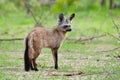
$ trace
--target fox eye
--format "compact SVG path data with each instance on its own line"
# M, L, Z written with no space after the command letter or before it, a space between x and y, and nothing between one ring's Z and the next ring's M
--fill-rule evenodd
M71 25L67 25L63 26L63 28L71 27L69 26Z

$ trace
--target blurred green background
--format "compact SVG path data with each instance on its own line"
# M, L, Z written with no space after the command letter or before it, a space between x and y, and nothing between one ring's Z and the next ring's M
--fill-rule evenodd
M72 22L72 29L73 29L71 33L68 33L68 37L72 38L77 39L81 37L85 37L101 35L108 33L115 34L119 37L120 18L120 0L0 0L0 39L4 39L19 38L24 38L27 33L33 28L36 23L31 13L32 10L32 12L37 21L41 23L47 28L53 28L57 25L58 17L60 13L64 13L67 18L70 14L75 13L76 15L73 21ZM30 8L31 10L31 11L29 10Z
M31 13L29 9L31 9L34 15L38 22L42 23L44 25L49 28L53 28L57 23L59 13L63 13L67 16L74 12L76 15L76 17L73 22L73 34L75 33L76 36L80 36L83 35L87 36L88 35L92 35L97 33L97 35L102 33L109 32L116 32L114 25L113 21L112 23L112 18L113 18L116 25L119 25L120 19L119 21L120 15L120 0L0 0L0 37L3 38L20 37L24 37L27 32L31 30L32 26L33 28L35 24L35 22ZM89 32L82 33L87 30ZM72 33L68 34L72 36Z

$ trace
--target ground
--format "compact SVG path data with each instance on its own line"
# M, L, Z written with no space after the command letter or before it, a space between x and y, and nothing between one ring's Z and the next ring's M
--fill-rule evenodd
M16 51L15 50L14 51L15 47L10 49L12 50L9 52L6 51L0 52L1 57L0 60L0 79L3 80L42 80L40 79L44 80L48 79L49 80L66 80L70 79L71 80L75 79L78 80L82 79L87 80L91 79L94 80L111 80L115 79L118 80L120 79L119 75L120 71L120 64L119 60L120 60L119 54L120 56L119 49L119 48L116 50L113 49L119 46L114 45L117 43L112 44L114 43L110 42L107 42L107 38L105 41L105 37L103 37L104 39L96 39L102 42L100 43L96 43L96 40L89 41L89 43L82 44L78 43L75 43L68 40L65 41L59 51L59 66L58 70L55 70L52 56L51 51L48 49L43 49L43 50L37 60L38 66L39 71L37 72L33 71L27 72L24 71L24 62L23 58L24 52L24 48L20 49L18 48L20 47L25 47L22 45L23 46L19 45L22 44L23 41L15 41L14 43L18 45ZM75 73L76 75L66 76L64 75L67 74L72 74ZM76 73L81 72L83 73L81 74L76 74ZM11 48L13 44L12 45L9 41L8 43L11 44ZM110 38L114 40L116 39ZM111 37L106 37L109 38ZM6 42L5 44L7 44Z

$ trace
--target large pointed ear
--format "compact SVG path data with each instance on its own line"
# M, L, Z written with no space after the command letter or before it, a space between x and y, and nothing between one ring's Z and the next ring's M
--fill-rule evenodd
M62 22L64 19L64 14L62 12L59 16L59 22Z
M71 14L71 16L69 18L70 22L75 16L75 13Z

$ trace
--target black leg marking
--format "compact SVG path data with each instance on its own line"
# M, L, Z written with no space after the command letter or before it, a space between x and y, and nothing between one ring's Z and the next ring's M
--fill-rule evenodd
M37 66L35 62L35 59L33 59L34 70L36 71L40 71L37 69Z
M30 66L31 70L34 70L33 65L33 60L30 60Z
M58 48L54 48L53 50L52 48L53 60L54 58L55 69L58 69Z

